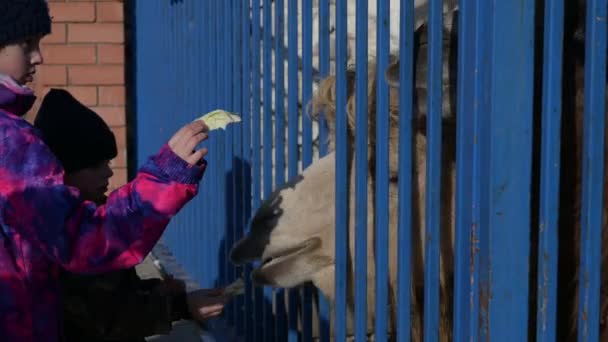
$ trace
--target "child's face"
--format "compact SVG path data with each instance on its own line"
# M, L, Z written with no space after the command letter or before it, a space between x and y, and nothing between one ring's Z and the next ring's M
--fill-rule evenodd
M43 63L43 57L40 51L39 43L40 43L41 36L35 36L19 42L0 47L0 74L8 75L21 85L23 85L33 80L33 76L36 71L36 66Z
M110 161L108 160L95 166L70 173L66 173L64 179L66 185L77 187L80 191L82 199L95 202L99 204L103 203L106 199L105 194L108 190L109 180L113 173L110 167Z

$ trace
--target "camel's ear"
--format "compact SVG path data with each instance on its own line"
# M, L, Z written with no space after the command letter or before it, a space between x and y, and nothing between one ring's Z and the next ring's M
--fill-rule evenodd
M385 72L385 76L388 84L390 87L399 88L399 81L400 69L399 62L395 62L395 63L390 64L387 68Z

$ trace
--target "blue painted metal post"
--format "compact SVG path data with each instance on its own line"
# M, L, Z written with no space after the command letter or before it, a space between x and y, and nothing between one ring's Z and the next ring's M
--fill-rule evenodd
M196 114L201 112L202 108L202 99L194 94L198 93L202 86L202 81L198 78L193 78L186 90L186 96L191 102L192 109L183 113L193 118ZM187 43L191 48L195 56L199 56L202 48L197 42L200 41L201 30L200 23L202 22L198 16L196 19L192 18L188 29L189 33L188 35L190 39ZM189 233L189 236L181 239L188 241L204 241L200 230L189 228L197 224L201 224L204 219L202 210L196 210L185 225ZM195 276L203 273L202 268L208 261L201 258L194 255L191 269ZM187 58L188 62L186 68L194 72L199 71L201 67L198 60L194 58ZM189 13L199 13L201 4L199 3L191 3L189 8L185 10ZM186 118L181 122L187 122ZM191 243L189 245L195 245Z
M581 265L579 277L578 341L599 341L600 304L601 258L603 220L604 158L606 98L606 70L607 10L608 2L604 0L589 0L587 4L585 47L585 81L584 128L582 185L581 240Z
M459 40L458 97L457 152L456 253L454 336L455 341L471 341L484 340L487 333L487 311L480 311L480 290L485 290L479 286L481 265L479 256L483 234L487 229L487 197L483 190L487 187L488 172L487 163L488 120L486 116L489 106L489 97L487 92L489 88L488 55L491 50L487 27L490 14L489 2L464 1L460 2ZM479 323L480 313L484 315Z
M414 0L401 0L400 7L400 54L399 95L400 99L399 142L399 201L398 244L410 243L412 236L411 232L412 214L412 149L413 137L412 133L413 99L413 76L414 10ZM411 287L411 249L399 245L398 254L398 271L397 278L398 282L397 297L398 308L397 317L397 341L409 342L411 335L410 311L411 303L410 291Z
M564 2L560 0L545 2L545 21L544 42L542 131L540 213L539 228L538 281L537 320L537 341L542 342L556 341L556 333L558 242L559 185L561 112L562 58L564 27Z
M480 205L478 185L473 179L479 179L479 166L480 162L479 145L474 143L477 133L480 138L484 131L479 131L477 122L481 111L487 107L487 98L481 95L481 90L487 87L487 69L477 69L488 52L486 45L477 46L477 41L484 41L477 36L484 32L478 28L484 18L478 15L479 10L478 6L487 3L470 0L460 2L458 42L459 40L458 59L458 71L457 146L456 221L454 313L454 338L455 342L478 341L479 313L479 231Z
M336 0L336 84L336 164L335 187L336 199L335 208L336 212L335 265L335 306L334 310L335 330L335 341L342 341L346 340L346 318L347 308L346 304L347 284L347 266L348 216L348 193L347 152L347 127L346 104L347 97L346 86L346 72L347 24L347 0Z
M269 197L274 185L272 168L273 168L272 158L273 144L273 122L272 99L273 85L272 79L273 75L272 64L272 0L263 0L263 93L263 107L264 111L263 122L263 131L259 134L263 134L263 198Z
M252 190L253 206L254 210L259 207L261 200L261 159L260 161L261 147L261 124L260 107L261 103L260 90L261 86L260 81L260 23L260 0L252 0L252 70L253 74L252 79L252 148L252 161L253 183ZM252 317L254 324L254 341L263 341L263 329L264 319L259 319L264 317L263 307L264 303L263 288L255 287L253 291L254 293L254 316Z
M298 87L298 51L294 48L289 48L288 51L288 178L291 179L298 174ZM297 8L298 0L288 0L288 14L289 18L288 33L288 46L292 47L296 47L298 43L298 34L297 27L298 23L297 16L298 12Z
M527 0L519 3L496 1L479 15L491 17L491 36L488 42L501 42L493 45L488 65L480 65L491 69L491 86L484 91L490 95L490 103L486 128L489 133L489 140L481 140L481 144L489 144L489 161L484 166L489 174L489 186L483 190L488 198L487 223L481 226L482 266L483 275L481 281L483 301L487 301L487 312L482 312L488 324L487 338L494 340L522 341L528 338L528 281L514 281L514 279L528 279L529 274L530 232L530 203L533 86L534 64L534 0ZM483 25L478 29L487 30Z
M330 29L329 25L330 19L330 15L329 0L319 0L319 7L319 77L323 78L329 76L330 60L329 56L330 50ZM317 291L319 299L319 333L321 342L330 342L330 317L331 315L330 304L320 291ZM328 138L329 134L326 121L323 114L321 114L318 122L319 128L319 157L322 158L328 153Z
M251 62L250 58L252 53L251 46L251 16L250 14L251 4L250 0L242 1L242 13L243 58L242 62L243 74L243 80L242 84L243 90L243 110L242 114L243 126L243 164L241 174L243 178L243 190L242 198L244 206L243 211L243 225L240 233L243 234L246 228L252 205L251 152L251 117L252 105L251 86L252 82L251 67ZM253 320L253 290L250 277L251 271L251 265L245 265L243 268L243 277L245 281L244 310L244 317L243 321L240 325L246 337L250 338L254 335Z
M307 103L312 99L312 0L302 0L301 4L302 8L302 108L306 108ZM303 109L301 117L302 123L302 170L306 169L312 162L313 158L312 133L312 122L311 118ZM312 289L310 285L305 285L302 289L302 337L305 342L312 341Z
M298 173L298 156L299 152L298 143L299 130L298 103L298 63L299 65L297 48L288 48L288 114L288 178L293 179ZM288 291L288 323L289 327L288 338L289 342L297 342L299 337L298 328L298 306L299 293L298 289L292 289ZM297 47L298 43L298 0L288 0L288 13L289 17L288 36L288 45L291 47Z
M387 337L388 315L388 263L389 259L388 254L389 245L388 228L389 207L388 203L389 173L388 167L389 163L389 98L388 85L383 77L376 77L376 125L375 140L376 148L375 209L375 241L376 285L376 306L375 337L377 341L385 341ZM378 0L377 17L377 75L383 75L388 66L389 60L389 42L390 36L389 27L389 19L390 9L388 0Z
M222 132L224 145L223 154L217 156L221 163L219 183L221 187L220 191L223 192L223 201L218 203L224 208L220 211L222 219L219 227L218 237L220 242L216 259L218 263L223 263L222 269L218 270L219 276L218 275L219 284L229 284L232 280L230 276L230 266L228 263L228 251L222 251L222 241L225 246L234 244L231 237L234 222L232 187L234 183L232 176L233 137L234 125ZM215 107L220 107L232 111L234 107L233 106L231 93L233 93L232 84L233 79L232 68L232 60L235 56L233 49L233 37L231 29L232 25L229 20L218 21L218 27L221 32L220 39L221 48L219 54L224 60L222 73L224 94L228 94L221 98L220 103ZM224 0L220 9L221 17L230 17L233 13L231 4L231 0ZM232 314L231 307L227 306L225 316L230 317ZM218 152L222 153L222 149ZM191 227L195 227L194 223Z
M298 173L298 126L298 58L298 52L296 48L289 48L288 51L288 154L288 178L293 179ZM298 299L299 297L297 289L292 289L288 291L288 327L289 325L288 338L289 342L294 342L298 341ZM292 47L296 47L298 43L298 33L297 29L298 25L298 0L287 0L289 21L288 30L288 46Z
M275 184L278 186L285 182L285 124L284 101L285 92L284 89L284 41L284 0L275 0L274 37L275 43L274 47L275 51L275 148ZM285 290L280 290L276 292L275 300L276 314L275 334L277 341L285 341L287 338L287 329L285 298Z
M211 149L213 156L210 156L214 176L209 178L213 180L213 193L217 194L215 201L210 201L212 210L211 212L216 214L212 215L213 219L211 229L213 242L225 230L225 219L224 215L216 213L223 213L222 205L224 202L225 193L224 184L224 170L222 154L224 153L225 137L225 132L217 130L211 133L211 139L213 148ZM213 13L219 13L212 20L214 33L217 40L216 44L217 50L213 55L215 60L214 63L217 63L221 60L220 53L223 47L223 39L224 33L220 26L221 9L224 3L213 2ZM216 279L222 281L219 270L220 266L217 262L211 264L212 272L203 276L204 280L201 285L207 287L213 286ZM216 86L218 94L215 100L219 102L226 96L220 96L224 91L223 86L224 80L223 76L225 72L223 69L226 63L223 61L221 69L216 66L216 70L215 75L218 82ZM217 260L218 254L215 248L207 248L210 255L206 260ZM209 102L208 106L219 106L220 103L210 104ZM215 132L215 137L212 136Z
M231 236L231 244L226 243L226 263L229 264L231 282L239 278L239 269L230 262L229 255L232 244L239 240L242 236L241 231L242 227L246 224L243 220L244 216L243 207L244 207L242 195L243 189L242 166L243 146L242 142L243 128L241 124L233 135L233 141L234 153L231 157L232 173L232 182L233 210L234 218ZM231 85L233 96L232 101L234 107L231 109L243 117L243 99L242 92L243 72L241 63L244 57L242 47L242 27L245 23L242 19L243 1L233 0L231 5L232 7L233 23L235 27L231 28L233 36L232 45L233 43L234 56L232 63L233 80ZM230 316L229 323L235 328L237 335L243 336L244 330L242 329L243 313L243 296L238 296L231 304L232 315Z
M319 0L319 73L319 77L323 78L329 76L330 62L330 11L329 0ZM326 155L328 151L327 139L329 134L324 116L322 114L319 123L319 154L321 158ZM329 315L327 315L326 319L329 319Z
M355 192L355 260L354 264L355 270L355 340L362 341L367 338L367 313L368 309L367 296L368 287L367 286L368 274L367 255L368 243L367 239L368 221L367 209L368 201L368 124L368 67L367 63L368 53L368 0L358 0L356 10L356 60L355 87L356 91L355 118L355 164L356 181Z
M284 85L284 0L275 0L275 78L275 119L276 123L275 134L275 158L276 162L275 184L278 186L285 182L285 124L284 101L285 92Z
M312 0L302 0L301 4L302 8L302 108L306 108L306 105L312 97L312 13ZM308 167L312 162L313 155L312 150L312 122L309 115L302 115L302 170ZM303 318L310 321L310 316ZM310 303L310 296L307 301Z
M273 90L272 79L273 72L272 67L272 0L263 0L263 89L264 93L263 102L264 113L263 122L263 128L262 132L256 132L263 135L263 198L268 198L273 188L273 159L272 161L273 139L272 90ZM264 297L262 304L263 308L263 334L264 342L270 342L275 341L274 330L274 316L271 304L273 300L273 289L269 287L263 287Z
M429 61L428 72L427 127L426 204L425 258L424 333L424 341L439 341L439 320L440 316L439 309L439 284L440 242L441 236L440 232L441 216L441 134L442 112L442 55L443 5L441 0L431 0L429 8L429 40L428 51Z

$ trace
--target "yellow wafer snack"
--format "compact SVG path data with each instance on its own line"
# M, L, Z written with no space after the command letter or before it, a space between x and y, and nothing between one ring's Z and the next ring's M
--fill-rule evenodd
M235 281L224 288L224 295L227 296L235 296L244 294L245 290L245 284L242 278L240 278Z
M227 125L233 123L241 122L241 118L238 115L219 109L210 112L200 117L195 120L200 120L204 121L209 128L210 131L221 128L225 130Z

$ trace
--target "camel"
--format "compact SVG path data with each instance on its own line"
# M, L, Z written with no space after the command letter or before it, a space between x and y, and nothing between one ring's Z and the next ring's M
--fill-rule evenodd
M335 204L335 153L330 152L327 156L316 161L300 175L272 193L255 213L248 233L232 247L230 260L237 265L261 260L261 265L252 272L252 280L256 285L289 288L312 282L332 303L335 298L334 288ZM562 148L562 165L560 192L558 314L558 341L576 341L578 305L578 276L580 253L580 243L583 94L583 59L573 47L580 43L578 26L567 21L565 47L566 53L564 57ZM453 289L455 152L456 32L457 27L444 34L443 110L442 137L442 185L440 292L440 341L451 341ZM393 62L382 76L376 75L373 65L369 68L368 83L369 168L367 237L368 241L368 334L373 331L375 315L374 222L375 209L373 199L375 138L375 78L384 76L390 87L390 161L389 170L391 177L389 219L389 304L390 332L395 332L396 304L397 207L398 143L398 112L399 62ZM409 244L412 252L411 327L412 341L422 341L424 248L425 221L426 149L425 123L426 105L426 25L416 31L417 41L415 55L414 123L412 197L412 239ZM608 340L608 279L604 278L608 265L608 193L604 191L603 249L601 266L604 274L601 286L601 340ZM330 137L334 136L335 112L335 79L331 76L323 81L312 101L313 113L323 112L330 129ZM352 334L352 314L354 307L354 211L351 210L348 247L348 332ZM354 71L348 71L348 95L349 147L354 145ZM534 339L536 303L536 290L530 286L530 337ZM350 156L350 207L354 209L354 159ZM535 103L535 126L538 134L540 115L539 104ZM531 279L536 279L535 266L537 260L531 257ZM538 189L533 184L532 202L538 202ZM533 236L531 247L537 249L537 242ZM608 168L604 166L605 177L608 181ZM533 218L532 231L537 227ZM330 151L335 149L330 139ZM538 175L540 171L536 169L532 172ZM571 18L577 16L570 11ZM608 145L604 154L608 156Z
M332 302L334 298L334 199L334 176L335 154L332 152L306 169L303 174L275 191L257 211L251 223L251 231L232 248L231 260L238 264L258 260L268 260L263 266L252 273L253 281L257 284L289 288L311 281ZM426 28L419 32L420 45L416 55L420 67L416 67L416 112L420 124L416 130L415 154L417 159L415 172L417 179L417 199L414 203L423 203L416 211L415 224L424 227L424 181L425 175L424 164L426 144L423 115L426 110ZM444 75L445 102L444 109L447 117L453 117L455 93L455 76L456 63L455 36L446 31L444 43L445 59L444 68L450 71ZM331 137L333 133L333 105L334 80L331 76L322 83L313 101L314 113L322 109L328 121ZM390 92L391 124L390 150L391 158L390 174L397 175L398 137L398 87L392 87ZM444 188L449 194L453 193L454 149L454 126L448 123L444 143L444 165L453 171L444 175ZM414 281L422 286L424 250L416 247L424 245L420 233L412 246L416 265ZM368 299L370 331L373 325L374 295L374 275L373 262L368 262ZM396 277L396 238L390 246L390 285L391 300L394 301ZM373 158L375 102L369 101L369 114L370 154ZM368 229L369 259L373 261L373 215L369 215ZM348 101L350 116L354 115L354 98L353 94L354 72L349 72L350 96ZM370 100L375 96L375 69L370 66L368 95ZM395 236L397 210L396 201L391 201L391 235ZM398 62L386 71L393 84L398 78ZM453 221L454 213L453 200L445 207L445 220ZM442 308L442 324L448 324L449 304ZM451 274L451 262L444 262L442 274ZM393 181L390 186L391 198L395 198L398 184ZM442 277L442 292L447 293L449 278ZM353 292L348 295L349 309L351 313L354 306ZM419 316L413 330L420 331L422 322ZM441 257L452 260L452 251ZM350 136L355 134L351 116ZM351 238L349 250L353 250L355 241ZM372 180L370 176L369 191L373 193ZM451 232L443 232L444 236L454 236ZM350 237L355 238L352 226ZM372 214L374 209L370 203L369 209ZM354 194L351 198L351 205L354 205ZM414 301L414 307L419 306L419 302ZM351 185L355 175L351 173ZM330 140L330 151L334 145ZM370 170L375 169L370 162ZM354 269L349 272L352 278ZM412 312L421 312L415 308Z

